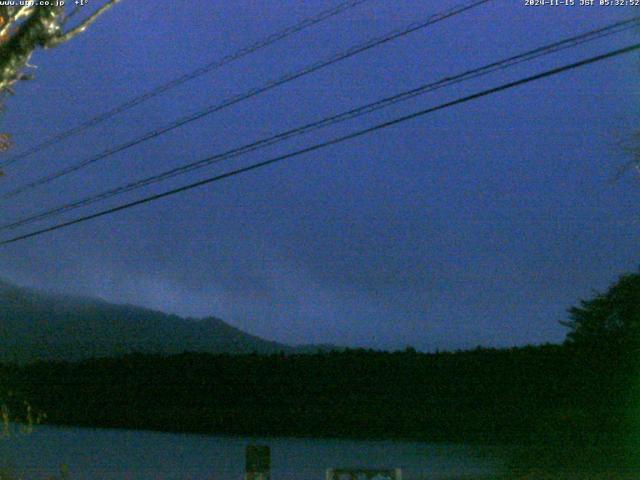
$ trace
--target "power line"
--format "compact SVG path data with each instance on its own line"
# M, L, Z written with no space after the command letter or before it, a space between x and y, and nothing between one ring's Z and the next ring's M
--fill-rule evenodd
M194 70L157 87L94 117L72 128L66 130L10 158L4 162L0 163L0 167L6 167L60 142L83 131L95 126L117 115L183 84L224 66L275 43L303 30L326 20L370 0L349 0L333 8L323 11L316 15L304 19L298 23L266 37L233 53L212 61Z
M432 91L486 75L544 56L634 28L640 21L640 15L626 20L621 21L559 41L476 68L420 86L357 108L346 111L245 145L142 179L51 209L0 226L0 231L13 229L88 205L153 184L229 159L281 142L290 138L361 116Z
M0 245L5 245L23 240L114 213L140 205L154 201L234 176L271 165L292 158L315 151L356 138L441 110L474 100L564 72L628 53L640 49L640 43L632 45L577 62L549 70L495 87L432 107L399 117L353 133L322 142L300 150L276 157L180 187L150 196L68 221L5 240L0 242Z
M157 129L148 132L132 140L106 150L101 153L22 186L2 195L3 200L12 198L19 194L32 189L79 170L89 165L152 139L226 108L299 78L386 43L397 39L436 23L455 16L493 0L478 0L463 6L458 6L444 12L431 15L426 21L411 24L407 27L358 45L301 69L243 93L231 97L196 113L189 115Z

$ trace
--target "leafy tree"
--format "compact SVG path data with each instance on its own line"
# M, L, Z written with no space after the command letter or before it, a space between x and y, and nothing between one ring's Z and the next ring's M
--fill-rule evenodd
M597 294L593 299L580 301L580 306L575 306L569 309L570 320L560 323L570 329L567 335L567 343L579 346L593 346L626 350L640 348L640 273L623 274L605 293Z

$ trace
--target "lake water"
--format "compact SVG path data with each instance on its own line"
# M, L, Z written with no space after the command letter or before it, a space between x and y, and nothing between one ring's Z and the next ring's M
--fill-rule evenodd
M61 463L68 466L71 480L187 480L221 479L242 480L244 472L244 452L247 444L265 444L271 447L273 480L324 480L326 468L338 467L403 468L403 480L425 479L477 478L500 472L505 464L500 449L460 445L391 441L363 441L312 439L232 437L149 432L143 431L75 428L39 426L30 434L16 434L0 439L0 468L9 469L27 480L46 478L59 472Z

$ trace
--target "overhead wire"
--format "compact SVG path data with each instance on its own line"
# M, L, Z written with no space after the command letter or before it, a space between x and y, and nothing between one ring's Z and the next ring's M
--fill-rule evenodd
M445 87L473 79L529 61L608 36L624 32L640 24L640 15L564 39L476 68L423 85L338 114L243 145L224 152L159 173L103 192L8 223L0 226L0 231L11 230L34 222L39 221L122 194L129 192L226 160L281 142L290 138L368 114L381 109Z
M571 70L632 52L640 49L640 42L632 45L611 51L579 61L532 75L450 101L383 122L367 128L304 148L296 151L259 162L163 192L61 223L1 241L0 245L6 245L54 231L151 202L228 178L271 165L353 139L424 116L428 114L468 102L562 73Z
M294 72L290 73L240 94L235 95L219 103L210 106L200 111L181 118L164 126L152 130L140 136L114 147L108 149L96 155L52 173L1 195L1 199L10 199L24 192L40 186L79 170L87 166L167 133L178 128L265 92L376 47L405 36L439 22L453 17L484 4L493 0L478 0L429 16L425 21L413 23L406 27L357 45Z
M86 130L99 124L117 115L175 88L262 49L314 25L318 24L343 12L370 0L349 0L329 9L323 11L313 16L308 17L293 25L272 34L256 42L218 59L212 61L190 72L169 81L135 97L80 124L59 133L13 156L0 164L0 168L4 168Z

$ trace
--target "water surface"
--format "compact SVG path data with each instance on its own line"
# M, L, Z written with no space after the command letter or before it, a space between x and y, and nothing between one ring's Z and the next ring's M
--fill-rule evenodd
M504 465L500 448L398 441L367 441L312 439L231 437L124 430L94 429L40 426L31 433L15 435L0 439L0 461L3 468L8 467L28 480L45 478L59 472L61 464L68 465L71 480L203 480L207 479L240 480L244 474L244 449L249 444L268 444L272 449L272 480L324 480L326 468L346 467L385 468L403 468L403 480L424 479L479 478L501 471Z

